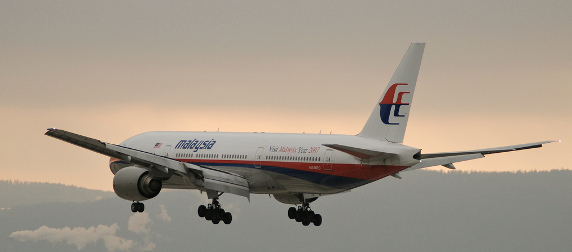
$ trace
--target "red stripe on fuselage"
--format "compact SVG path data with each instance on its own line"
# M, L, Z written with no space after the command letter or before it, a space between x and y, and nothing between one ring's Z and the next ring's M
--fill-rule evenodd
M392 175L409 167L403 166L379 165L346 164L333 163L327 165L331 165L331 170L326 170L324 163L291 162L290 162L262 161L261 166L270 166L317 173L344 177L357 179L374 181ZM199 165L203 163L230 164L254 165L253 160L224 160L202 159L177 159L178 161L196 164Z

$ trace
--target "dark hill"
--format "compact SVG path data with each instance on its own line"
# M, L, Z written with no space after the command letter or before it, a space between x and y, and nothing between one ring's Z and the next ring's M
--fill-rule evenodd
M152 251L385 251L501 251L505 252L540 251L570 251L570 237L572 233L572 170L556 170L547 172L506 173L456 172L414 171L401 174L403 179L387 178L346 193L322 197L312 204L312 209L323 216L324 222L321 227L305 227L287 218L287 206L264 195L253 195L250 203L244 198L223 194L221 202L225 208L233 213L234 220L231 225L214 225L196 216L196 208L206 201L206 196L192 191L164 191L156 198L145 202L146 214L132 214L129 210L130 202L113 197L95 201L72 202L54 201L30 205L24 204L0 212L0 251L79 251L74 239L97 238L95 242L85 244L80 251L122 251L120 245L133 251L148 249ZM54 185L44 184L19 184L20 189L10 191L13 198L37 191L25 187L49 187ZM99 240L97 231L86 236L82 230L114 229L113 233ZM67 193L82 195L85 191L81 188L58 186ZM22 238L41 234L36 240ZM48 194L59 194L56 190Z

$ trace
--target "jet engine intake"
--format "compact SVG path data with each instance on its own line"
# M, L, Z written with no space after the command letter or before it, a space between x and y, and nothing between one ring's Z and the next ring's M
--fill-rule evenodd
M116 194L121 198L132 201L141 201L153 198L159 194L162 188L162 181L152 177L146 169L133 166L130 166L117 171L113 180L113 187Z

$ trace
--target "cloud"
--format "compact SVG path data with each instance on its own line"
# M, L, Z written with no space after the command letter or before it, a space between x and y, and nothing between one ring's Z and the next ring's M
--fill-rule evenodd
M150 233L150 229L146 227L148 226L147 225L151 223L151 219L149 218L149 214L145 212L146 213L136 213L131 216L128 221L128 230L133 232L137 234L144 234L148 235Z
M161 204L160 205L161 212L157 217L160 219L166 222L171 222L171 217L169 216L165 207L165 205Z
M148 236L145 240L145 243L146 245L140 248L142 252L143 251L151 251L155 249L156 248L156 244L150 241Z
M152 221L149 216L149 214L145 212L146 213L135 213L129 218L128 223L128 230L133 232L137 234L144 234L145 236L143 244L145 244L139 249L142 251L152 251L157 245L149 240L151 240L150 231L151 231L148 225L150 225ZM164 213L170 220L170 216L166 215L166 211L164 211L164 208L161 204L162 212L160 216Z
M110 226L101 225L89 227L88 229L80 227L71 228L67 227L59 229L60 228L51 228L44 225L36 230L29 230L13 232L9 237L18 241L32 241L36 242L45 240L55 244L60 242L76 246L78 250L82 249L88 244L94 244L102 239L108 251L113 251L117 250L122 251L128 251L133 247L134 243L133 241L122 238L115 235L119 227L117 223Z

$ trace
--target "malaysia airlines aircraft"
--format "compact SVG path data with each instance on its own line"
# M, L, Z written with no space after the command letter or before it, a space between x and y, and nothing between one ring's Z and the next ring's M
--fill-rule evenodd
M212 203L198 208L198 215L216 224L222 221L229 225L233 219L231 213L224 211L218 199L225 192L250 198L250 194L272 194L279 202L297 205L288 209L288 217L306 226L312 223L316 226L321 226L322 216L311 211L310 204L320 196L345 192L389 176L400 178L399 172L441 165L454 170L454 163L483 157L489 154L536 148L553 141L547 141L471 151L425 154L420 149L402 145L425 44L421 43L412 43L370 115L361 132L356 135L255 133L189 132L147 132L132 137L117 145L58 129L47 129L47 135L110 157L110 169L114 173L113 186L115 192L119 197L133 202L130 209L134 212L144 212L144 204L139 202L158 196L162 188L183 189L194 189L206 192Z

